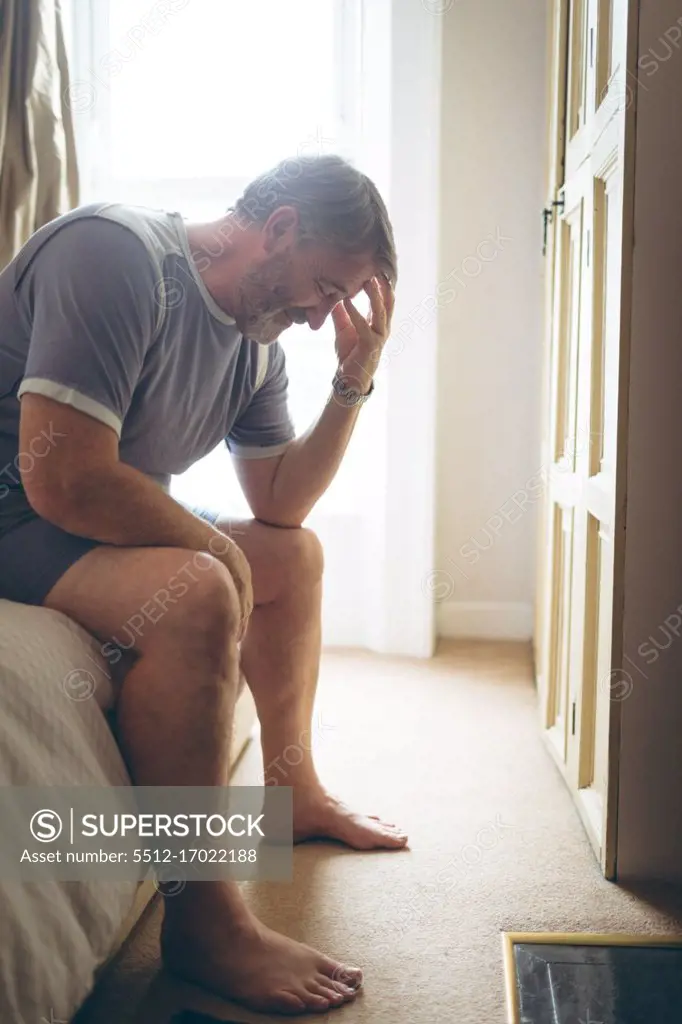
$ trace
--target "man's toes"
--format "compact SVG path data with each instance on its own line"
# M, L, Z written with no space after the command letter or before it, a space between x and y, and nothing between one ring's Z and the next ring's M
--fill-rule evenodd
M368 816L370 821L376 822L379 827L378 830L384 835L393 837L397 837L407 840L407 833L401 828L392 823L388 823L376 816Z
M316 980L321 987L327 992L333 992L336 997L340 997L337 1001L348 1001L354 998L358 992L358 988L354 985L349 985L335 977L326 977L323 975L318 975Z
M407 834L396 829L387 828L382 825L368 830L368 834L379 840L387 845L394 846L404 846L408 839Z
M407 836L407 833L401 828L392 823L385 822L377 817L371 816L369 820L376 821L381 828L382 831L392 834L402 836Z
M311 1010L322 1011L329 1009L332 1002L331 994L322 994L308 989L300 996L306 1007Z
M310 991L325 998L333 1005L340 1005L344 1000L343 993L334 984L330 979L321 979L323 980L309 983Z
M361 969L347 966L326 958L320 964L320 971L326 977L351 989L356 990L362 986L363 980L363 973Z
M336 992L341 996L342 1000L346 1002L354 1000L358 994L359 989L355 987L350 987L338 981L333 981L332 983Z

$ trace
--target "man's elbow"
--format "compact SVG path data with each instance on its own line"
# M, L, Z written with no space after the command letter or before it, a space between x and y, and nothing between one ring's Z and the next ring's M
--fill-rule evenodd
M255 506L252 510L255 520L265 525L283 528L301 528L308 514L308 510L285 510L281 508L273 507L261 507Z
M308 507L298 507L293 503L286 502L270 489L268 493L250 494L248 498L249 507L255 520L265 525L286 528L300 528L310 511Z
M254 516L255 521L267 526L280 528L297 529L303 527L304 517L292 517L288 519L284 517L266 517L259 515Z
M37 515L66 532L77 534L82 533L83 503L78 482L73 480L42 478L33 478L33 474L24 474L22 481L28 502Z

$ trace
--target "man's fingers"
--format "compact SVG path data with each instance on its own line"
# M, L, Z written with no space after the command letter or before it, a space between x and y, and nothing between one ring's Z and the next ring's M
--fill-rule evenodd
M241 642L245 635L253 608L253 602L248 590L244 586L239 593L242 620L239 632L238 641Z
M381 335L385 335L387 320L387 311L384 302L384 297L380 288L377 278L373 277L365 284L364 289L369 297L371 308L371 327L374 332Z
M237 544L234 541L222 561L230 573L235 584L240 605L241 625L239 632L239 642L244 637L253 608L253 592L250 566L245 556Z
M331 312L333 322L337 333L348 328L352 322L346 309L343 302L338 302L333 308Z
M395 293L393 288L388 279L382 276L380 280L384 302L387 314L387 334L390 330L395 303Z
M343 300L343 306L358 334L361 337L365 336L370 327L366 320L355 307L350 297Z
M385 328L386 326L386 335L390 334L390 329L395 302L395 294L392 286L389 280L382 273L377 278L386 315Z

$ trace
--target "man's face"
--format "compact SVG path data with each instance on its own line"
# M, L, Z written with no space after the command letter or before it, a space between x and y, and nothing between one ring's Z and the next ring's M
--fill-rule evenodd
M295 223L291 224L283 217L271 225L270 221L263 227L260 242L240 283L235 321L245 337L263 344L273 343L292 323L307 323L313 331L320 328L335 305L345 297L356 295L375 271L367 257L341 254L322 244L298 240ZM282 212L276 211L271 220Z

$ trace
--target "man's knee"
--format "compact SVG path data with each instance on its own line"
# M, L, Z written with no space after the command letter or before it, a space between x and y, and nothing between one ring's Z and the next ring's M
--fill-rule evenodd
M166 631L185 645L203 650L208 654L213 651L224 651L229 645L231 639L236 641L241 621L240 603L233 579L226 567L214 557L204 552L193 554L167 584L163 595L167 613L164 617Z
M291 534L290 541L292 548L292 569L297 580L315 583L322 577L324 569L324 553L322 545L316 533L307 527L300 527L286 532Z

